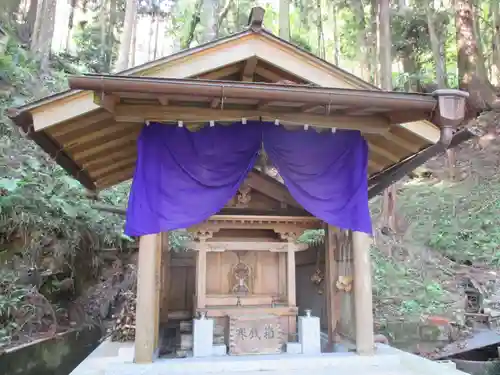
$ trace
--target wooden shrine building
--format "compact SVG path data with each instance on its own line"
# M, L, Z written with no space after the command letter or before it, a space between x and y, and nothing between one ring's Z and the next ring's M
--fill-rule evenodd
M366 141L369 149L366 181L369 197L376 195L430 158L472 137L470 132L459 127L464 117L466 93L453 90L438 91L432 95L382 91L364 81L273 35L262 27L263 9L253 8L247 29L236 34L159 59L114 75L95 75L73 76L69 78L71 90L54 95L11 111L13 122L88 190L99 191L133 178L137 159L137 138L144 127L151 122L162 122L166 126L195 128L226 122L268 121L289 129L333 132L344 129L359 131ZM280 344L296 339L298 306L296 295L295 258L305 247L296 241L305 230L324 228L325 224L302 208L282 184L262 171L253 169L233 197L217 214L187 228L195 238L189 246L196 256L192 260L168 252L165 232L141 236L138 267L135 361L145 363L153 361L159 342L159 323L174 319L188 319L200 315L215 319L216 329L226 342L230 354L245 354L250 348L236 347L231 337L236 320L275 316L281 328ZM324 278L329 340L334 341L336 333L351 338L359 354L372 354L374 350L371 279L369 251L371 242L369 234L358 231L342 231L329 225L328 229ZM353 295L348 306L339 306L338 293ZM279 347L274 342L257 353L269 353Z

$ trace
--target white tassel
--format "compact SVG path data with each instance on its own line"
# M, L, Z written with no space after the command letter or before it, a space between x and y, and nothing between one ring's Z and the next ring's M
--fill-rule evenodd
M309 125L307 124L304 125L304 129L306 132L309 128Z
M150 121L148 119L146 122L145 120L145 125L148 126L150 125Z
M280 123L279 119L275 119L274 123L277 127L278 125L279 127Z
M241 122L243 125L247 124L247 119L246 118L242 118Z
M208 126L213 127L215 126L215 121L214 120L210 120L209 124L211 124Z
M337 130L335 127L331 129L331 131L333 134L336 133L336 129Z
M181 128L183 127L183 121L178 121L178 127Z

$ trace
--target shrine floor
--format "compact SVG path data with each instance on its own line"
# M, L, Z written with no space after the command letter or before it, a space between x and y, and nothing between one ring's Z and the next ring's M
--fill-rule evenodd
M157 359L153 364L142 365L132 363L134 352L132 343L117 343L106 340L69 375L193 375L214 374L237 375L253 375L265 373L269 375L301 375L307 372L317 375L346 374L358 373L377 375L433 375L437 373L441 375L466 375L461 371L455 369L454 364L434 362L384 345L379 345L375 356L362 356L352 353L325 353L317 355L293 355L289 354L254 356L230 356L206 358Z

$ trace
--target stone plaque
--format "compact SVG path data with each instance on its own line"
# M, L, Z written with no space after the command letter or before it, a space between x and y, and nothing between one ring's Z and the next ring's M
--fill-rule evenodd
M269 315L247 316L230 316L229 337L229 354L234 355L267 354L272 354L281 353L283 349L283 336L279 316Z

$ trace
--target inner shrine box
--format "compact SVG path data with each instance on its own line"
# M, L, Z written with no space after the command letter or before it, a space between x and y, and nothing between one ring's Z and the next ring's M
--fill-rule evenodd
M320 227L321 223L318 219L308 216L286 216L249 215L243 214L222 214L213 216L204 222L189 229L195 236L189 247L196 252L196 285L193 305L196 316L202 314L215 320L214 336L231 348L231 331L236 332L236 326L242 319L249 323L249 332L256 328L251 328L251 321L266 318L269 324L263 330L268 329L272 325L278 331L283 343L296 340L296 325L298 310L296 299L295 270L295 252L306 250L309 246L296 242L300 235L306 230Z

